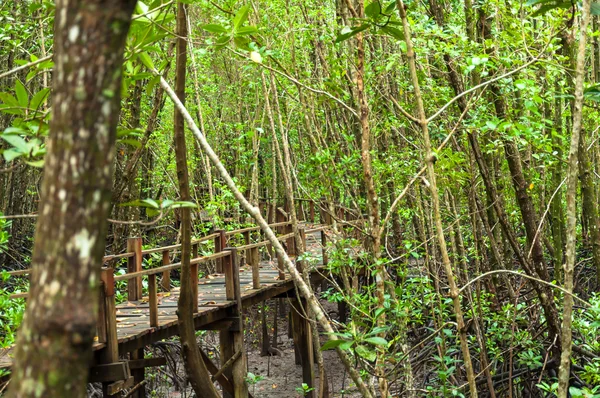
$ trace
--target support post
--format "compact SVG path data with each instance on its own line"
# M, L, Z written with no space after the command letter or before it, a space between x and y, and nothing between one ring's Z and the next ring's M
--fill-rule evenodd
M171 284L170 271L164 271L163 274L161 284L163 291L169 292L171 289ZM162 253L162 264L163 266L171 264L170 263L169 250L164 250Z
M295 243L295 237L293 236L289 238L288 238L286 243L288 248L288 250L287 251L289 255L294 256L297 254L297 250ZM290 222L286 227L286 234L292 233L293 232L293 228Z
M328 256L326 248L327 240L327 236L325 232L325 230L321 230L321 235L322 255L322 263L323 265L327 265L328 263Z
M309 217L310 222L314 224L315 222L315 213L314 202L311 200L309 203L309 211L310 219Z
M259 258L259 248L255 247L251 249L250 248L249 253L251 261L252 275L253 285L253 289L259 289L261 286L260 281Z
M104 290L104 317L106 336L105 346L100 355L100 362L106 364L114 363L118 361L119 357L116 316L116 306L114 294L115 281L114 280L114 268L102 268L101 275L102 286ZM112 397L113 395L109 393L110 382L103 383L103 397Z
M128 271L129 273L142 271L142 237L135 237L133 238L128 238L127 243L127 252L134 252L133 256L128 258ZM131 301L140 300L142 297L142 276L128 280L128 300Z
M152 274L148 276L149 303L149 315L150 327L158 327L158 299L157 295L158 291L157 286L157 281L156 274Z
M221 359L224 363L234 356L239 350L242 354L235 362L227 369L222 373L233 383L234 395L224 392L224 398L248 398L248 391L245 379L247 370L246 359L243 337L242 306L241 299L239 275L239 263L237 249L233 248L225 248L231 254L223 258L223 265L225 276L225 280L226 296L227 300L235 301L236 305L232 309L232 316L239 318L230 329L225 329L220 331L220 341Z
M291 312L292 320L294 347L297 354L300 358L303 376L303 382L313 389L316 388L314 373L314 356L311 329L308 319L304 316L309 314L302 313L302 309L308 312L308 307L305 299L300 298L291 300L293 308ZM314 390L307 393L305 396L311 398L315 397Z
M218 234L214 240L214 245L215 247L214 252L217 253L221 252L226 247L227 243L227 237L224 230L218 230L214 232ZM216 273L223 273L223 264L224 258L216 259Z
M192 289L192 293L194 298L192 304L193 309L193 313L198 313L198 285L199 281L198 278L198 264L191 263L190 267L191 277ZM192 245L192 259L198 258L198 243Z
M137 369L131 370L131 373L134 379L134 385L138 385L144 381L145 377L145 369L146 368L142 367ZM130 354L130 359L135 360L144 360L144 347L139 349L135 350ZM146 398L146 393L145 386L143 385L132 393L131 398Z
M278 277L280 281L285 279L284 265L284 261L282 257L278 255L277 256L277 265L279 273Z

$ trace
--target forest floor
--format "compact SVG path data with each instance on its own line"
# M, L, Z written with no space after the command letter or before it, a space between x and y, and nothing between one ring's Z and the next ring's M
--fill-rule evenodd
M248 387L254 398L292 398L304 396L295 389L302 386L302 366L296 365L292 338L288 337L288 321L287 312L290 306L286 304L286 313L277 315L278 337L278 349L283 355L261 356L261 315L259 306L252 307L245 315L245 338L249 372L255 375L258 382ZM146 388L147 396L171 398L194 398L195 394L185 379L185 373L181 360L178 340L172 340L160 345L170 351L169 366L164 369L149 370L146 375L148 383ZM327 381L331 398L356 398L360 396L335 351L331 350L323 352L324 362L327 374ZM211 358L218 353L218 332L208 331L202 337L202 347ZM270 340L272 340L275 300L266 301ZM330 315L337 318L337 306L321 299L321 304ZM316 384L319 384L317 363L315 365ZM87 396L93 398L101 395L92 393ZM165 355L163 350L154 354ZM321 346L325 341L321 335Z
M259 333L254 344L248 348L248 370L254 374L265 378L249 388L255 398L296 397L304 396L295 389L302 386L302 367L295 364L295 357L292 338L288 338L288 324L287 317L278 316L278 348L283 355L261 357ZM323 357L330 397L343 398L361 397L340 360L335 350L323 351ZM336 306L322 300L322 304L328 313L338 312ZM315 363L316 384L319 385L318 367ZM260 322L256 322L257 332L260 333ZM269 320L273 319L273 311L269 311ZM321 335L321 345L326 341Z

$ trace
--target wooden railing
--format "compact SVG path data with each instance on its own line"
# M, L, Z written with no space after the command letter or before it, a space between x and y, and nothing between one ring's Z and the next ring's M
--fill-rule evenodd
M100 306L97 323L97 332L98 342L105 345L103 361L110 363L118 361L118 348L115 292L117 281L127 281L127 300L134 301L143 299L142 278L148 277L149 327L159 327L158 308L159 289L157 275L162 274L161 288L165 291L171 291L171 272L181 267L181 262L171 263L170 252L181 248L181 244L142 250L142 238L129 238L127 244L127 253L105 256L102 261L106 265L121 259L127 258L127 272L117 276L113 267L102 267L101 271ZM198 287L199 279L198 266L216 260L216 271L225 275L226 297L227 301L239 301L239 252L245 252L245 261L251 268L253 289L261 288L259 269L259 249L263 247L272 250L270 241L261 239L252 243L252 233L259 232L261 227L250 227L231 231L220 230L201 238L192 241L191 275L195 298L193 307L194 313L198 313ZM295 255L295 236L291 229L291 222L285 221L270 224L271 228L276 229L279 235L277 240L286 241L286 252L291 255ZM306 234L321 232L323 264L327 264L325 225L308 230L300 229L299 234L306 245ZM162 252L162 266L142 270L143 256ZM214 254L199 256L199 243L214 240ZM237 235L243 235L245 245L234 247L229 246L230 239ZM286 279L282 259L278 258L279 280ZM30 273L30 269L8 272L12 276L22 276ZM11 298L26 298L28 293L11 294Z

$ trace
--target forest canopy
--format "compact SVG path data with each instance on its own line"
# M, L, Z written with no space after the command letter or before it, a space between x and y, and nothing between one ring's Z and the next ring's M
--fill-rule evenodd
M337 396L343 392L326 387L327 351L336 350L336 365L353 379L348 396L600 397L600 216L599 212L600 4L589 1L373 0L293 1L130 0L4 0L0 6L0 349L15 351L13 369L0 368L0 378L12 379L7 396L85 396L99 307L98 290L107 283L104 257L145 249L182 245L172 257L146 256L139 266L149 269L180 262L171 280L159 273L163 288L178 288L177 314L183 365L196 395L214 397L222 393L196 347L204 342L192 320L198 305L198 279L220 272L190 260L222 251L217 240L199 246L201 237L259 226L266 244L257 251L256 263L272 257L293 282L306 324L292 324L315 357L317 380L297 388L298 396ZM244 373L231 396L244 396L261 378L244 367L247 355L230 352L230 377ZM242 310L241 300L235 314L247 328L254 310L261 314L262 340L277 332L277 309ZM303 231L326 224L319 258L314 258ZM290 237L281 244L268 224L288 221ZM112 281L117 305L131 298L127 284ZM221 338L244 352L244 337L232 329ZM109 265L116 276L133 271L125 256ZM155 276L140 282L139 298L155 290ZM131 394L153 389L146 381ZM144 360L143 348L129 360ZM310 284L313 273L326 281ZM276 321L267 331L267 313ZM255 261L250 253L242 261Z

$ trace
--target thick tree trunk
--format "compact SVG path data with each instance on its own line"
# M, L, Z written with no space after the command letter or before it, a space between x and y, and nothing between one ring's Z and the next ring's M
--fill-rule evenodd
M104 250L112 177L117 118L120 104L121 72L123 49L135 0L57 0L56 5L52 107L54 111L50 127L50 133L32 264L31 284L27 310L19 333L9 397L85 397L89 362L93 358L91 349L95 330L100 266Z

